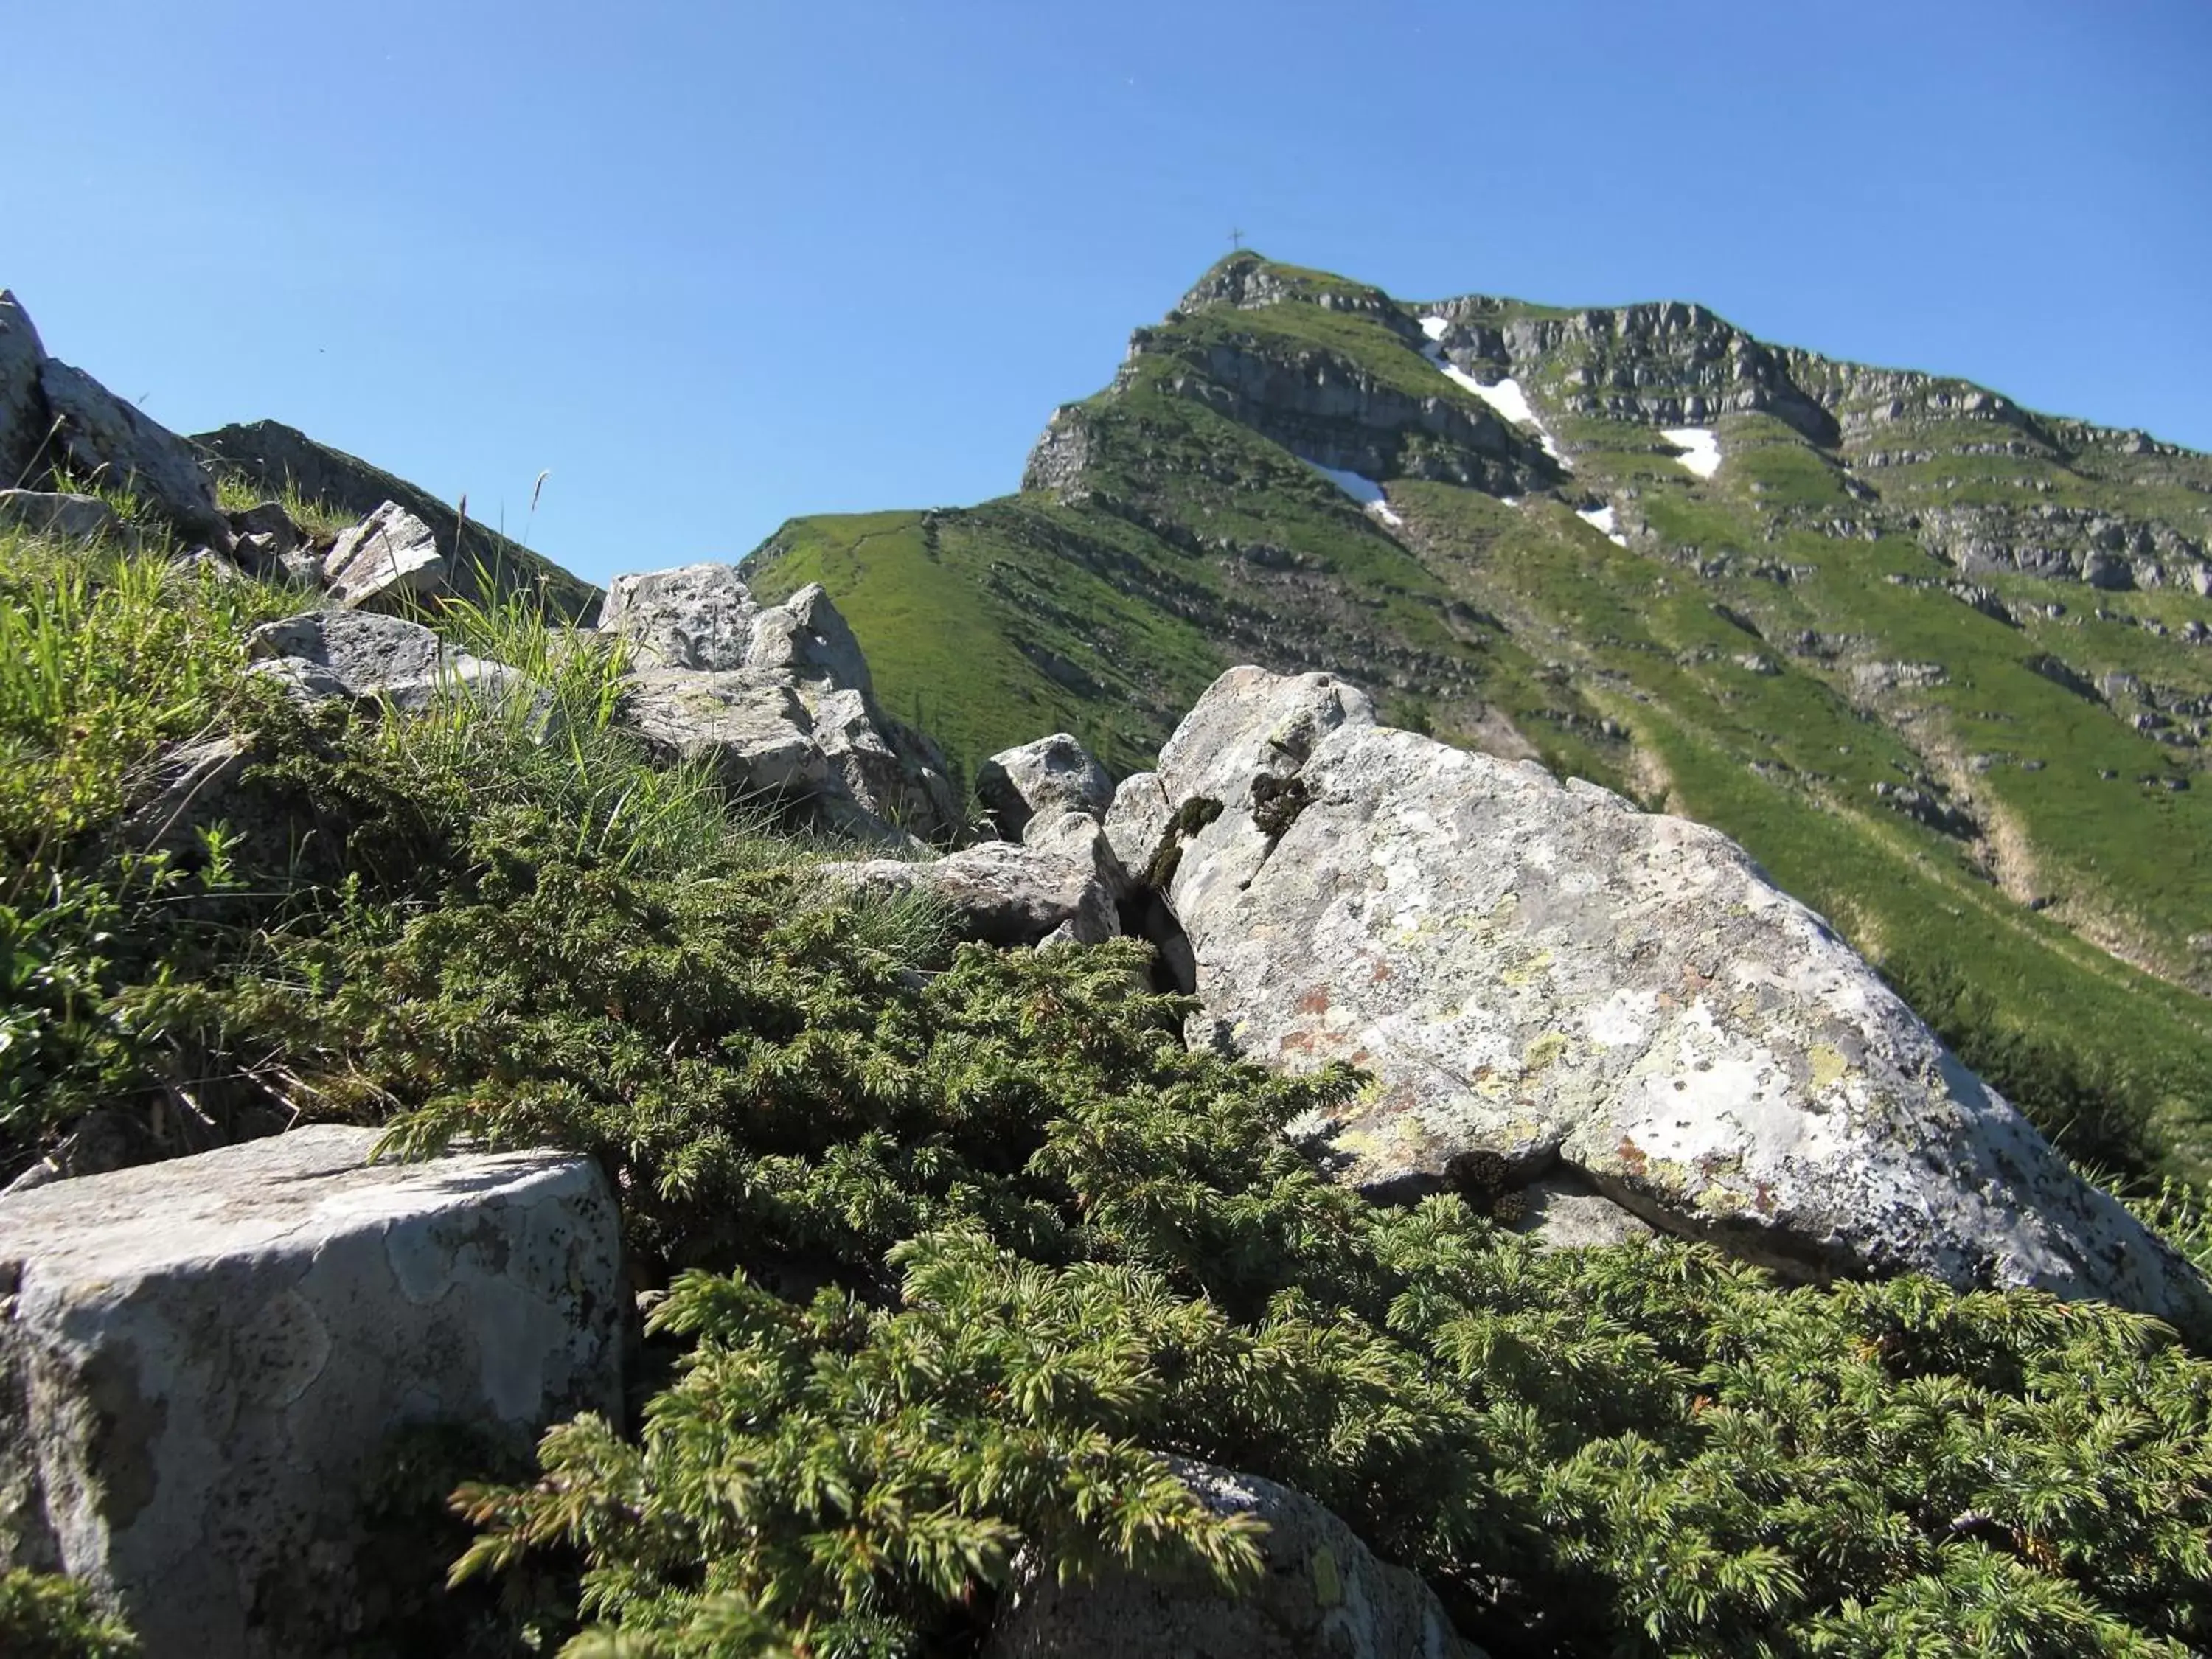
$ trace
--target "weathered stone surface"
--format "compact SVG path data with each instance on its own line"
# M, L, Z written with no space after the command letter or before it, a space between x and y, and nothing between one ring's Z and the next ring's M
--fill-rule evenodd
M621 634L630 642L634 659L642 667L668 667L709 671L732 670L744 667L759 607L753 599L733 564L705 562L674 569L616 576L610 583L599 622L599 629Z
M824 797L836 825L869 838L880 838L887 827L895 840L908 833L927 836L940 832L938 802L921 787L919 775L877 724L872 708L860 692L852 690L822 690L798 681L793 690L808 708L813 740L829 772Z
M1067 924L1066 938L1079 943L1098 943L1117 935L1118 923L1111 890L1095 867L1085 860L1006 842L987 842L939 860L911 861L887 859L826 864L817 869L824 879L885 896L920 891L947 906L962 936L1006 947L1034 945Z
M46 358L43 346L30 318L9 290L0 289L0 487L12 488L34 483L50 419L39 384L40 370Z
M323 578L335 603L349 608L432 596L445 588L449 566L430 527L396 502L386 501L357 525L342 533L323 562Z
M1142 880L1152 871L1170 842L1176 807L1169 801L1158 772L1147 771L1130 775L1119 785L1104 822L1104 831L1114 854L1133 878Z
M1073 810L1103 821L1113 802L1114 787L1109 775L1071 733L1060 732L995 754L977 769L974 787L1004 839L1018 841L1032 818Z
M544 1152L455 1156L413 1165L368 1165L376 1131L326 1126L0 1199L0 1564L67 1570L122 1605L153 1659L322 1655L361 1625L368 1586L356 1575L362 1493L397 1435L412 1425L459 1424L515 1445L575 1410L618 1410L625 1300L614 1198L591 1162Z
M736 795L816 795L823 787L829 775L806 710L789 681L780 675L743 670L718 672L664 668L632 676L624 684L621 720L661 755L710 764Z
M948 759L935 741L926 733L878 709L875 714L878 725L895 752L899 756L907 779L903 787L910 811L902 821L915 835L932 841L950 841L965 829L965 802L950 780Z
M2026 1121L1958 1062L1863 961L1717 831L1640 811L1600 787L1377 726L1325 676L1285 678L1241 668L1222 677L1162 753L1161 778L1169 800L1218 799L1223 810L1183 844L1169 896L1196 953L1198 995L1239 1050L1293 1068L1347 1059L1376 1077L1336 1135L1346 1178L1378 1194L1449 1185L1469 1155L1498 1154L1528 1177L1563 1161L1662 1229L1714 1238L1755 1261L1815 1273L1923 1271L1953 1285L2032 1285L2113 1303L2212 1329L2212 1295L2195 1271L2067 1166Z
M232 537L217 501L214 482L187 441L152 420L82 371L48 357L40 368L40 387L52 418L58 422L58 446L73 471L134 492L171 520L185 535L228 551Z
M291 564L303 549L306 538L282 504L267 501L246 510L229 513L226 517L235 538L232 554L241 564L258 573L277 578L292 574ZM313 568L316 579L319 581L320 561L318 556Z
M173 747L162 754L155 764L143 801L125 817L125 839L137 850L184 852L194 845L197 830L228 816L222 808L232 800L252 750L248 738L228 734Z
M1343 1521L1309 1497L1262 1478L1179 1458L1172 1461L1177 1476L1217 1515L1246 1515L1265 1522L1263 1575L1243 1595L1227 1595L1201 1576L1172 1578L1113 1571L1091 1582L1065 1584L1031 1566L1006 1600L984 1649L988 1659L1158 1659L1164 1656L1193 1656L1199 1659L1480 1659L1481 1651L1456 1633L1432 1591L1414 1573L1379 1560Z
M318 700L326 698L379 699L404 712L425 708L442 696L469 689L503 696L526 689L526 683L515 670L447 647L428 627L401 618L364 611L312 611L258 627L248 637L248 653L258 660L252 672L278 678L301 696Z
M1372 702L1360 688L1325 673L1286 677L1249 667L1232 668L1218 678L1162 748L1158 768L1164 795L1175 809L1194 798L1229 803L1249 794L1252 778L1263 773L1279 777L1297 772L1327 734L1346 725L1371 726L1375 718Z
M0 526L73 541L87 541L103 537L136 541L137 538L106 502L96 496L70 493L53 493L20 489L0 489Z
M1656 1230L1636 1214L1609 1200L1577 1172L1561 1167L1506 1196L1507 1208L1497 1216L1514 1231L1532 1235L1543 1248L1558 1249L1601 1247L1656 1236Z
M1133 893L1136 885L1116 855L1098 819L1083 811L1069 810L1033 817L1024 832L1022 845L1030 849L1072 860L1090 867L1116 902Z
M790 674L799 680L858 692L872 700L872 679L857 640L820 585L809 583L781 604L757 615L745 658L746 665L757 670Z
M629 636L647 666L627 684L624 720L663 752L709 759L738 791L774 793L823 829L870 842L907 847L918 838L946 839L959 824L960 804L944 773L945 759L925 737L884 717L871 700L869 670L849 629L820 586L805 587L780 606L759 610L732 565L703 564L615 579L601 625Z

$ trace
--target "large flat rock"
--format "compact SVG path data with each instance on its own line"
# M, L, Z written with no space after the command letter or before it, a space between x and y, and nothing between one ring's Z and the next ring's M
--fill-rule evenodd
M1223 676L1162 752L1156 807L1139 817L1180 841L1169 896L1191 943L1210 1039L1295 1070L1349 1060L1373 1075L1334 1137L1346 1179L1380 1196L1456 1185L1482 1158L1526 1180L1561 1162L1584 1173L1607 1196L1671 1232L1714 1238L1751 1260L1809 1273L1923 1272L1954 1285L2033 1285L2148 1311L2200 1331L2212 1328L2212 1295L2193 1269L2071 1169L2015 1110L1966 1068L1822 919L1774 888L1743 851L1714 830L1642 811L1601 788L1375 725L1364 697L1325 676L1282 677L1245 667Z
M368 1164L375 1131L325 1126L154 1165L56 1183L0 1201L0 1562L70 1571L128 1613L150 1658L325 1654L360 1622L363 1588L354 1573L362 1492L395 1433L411 1425L458 1425L521 1443L556 1418L619 1408L624 1295L614 1198L595 1164L555 1153L462 1154L410 1165Z

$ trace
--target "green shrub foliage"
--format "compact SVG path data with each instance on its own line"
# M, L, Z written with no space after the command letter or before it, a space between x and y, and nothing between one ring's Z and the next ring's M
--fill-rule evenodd
M1922 1281L1790 1290L1705 1248L1673 1243L1547 1255L1450 1198L1378 1211L1332 1185L1283 1127L1356 1086L1340 1073L1288 1080L1182 1047L1176 1001L1136 991L1139 946L1012 955L969 946L921 975L863 921L784 872L638 880L486 830L502 852L471 900L313 945L301 980L325 988L254 1018L309 1052L340 1053L398 1109L394 1144L419 1152L454 1134L588 1146L616 1170L647 1249L681 1267L652 1325L683 1356L635 1441L592 1419L549 1436L541 1482L462 1495L483 1534L464 1573L568 1551L584 1560L582 1614L624 1651L711 1654L773 1639L811 1654L923 1652L965 1629L1023 1547L1070 1572L1109 1559L1182 1559L1232 1583L1252 1566L1251 1540L1192 1508L1159 1457L1182 1452L1285 1480L1342 1512L1382 1552L1425 1571L1468 1628L1498 1653L2182 1652L2209 1636L2212 1370L2154 1322L2027 1293L1957 1295Z
M276 1091L309 1115L388 1123L391 1151L555 1142L590 1152L616 1181L651 1306L646 1382L635 1422L581 1418L546 1435L534 1478L462 1487L453 1503L476 1531L455 1576L529 1584L535 1624L588 1656L898 1655L969 1651L1019 1559L1071 1575L1115 1562L1208 1575L1231 1594L1257 1569L1260 1538L1197 1505L1165 1462L1182 1454L1271 1476L1310 1492L1435 1586L1460 1626L1498 1655L2180 1655L2212 1645L2212 1368L2154 1321L2028 1293L1958 1295L1921 1280L1790 1289L1705 1247L1668 1241L1546 1255L1459 1195L1380 1210L1334 1185L1294 1125L1357 1092L1350 1072L1285 1078L1183 1046L1184 1000L1151 993L1140 944L1016 953L950 945L927 909L856 902L811 872L818 850L735 823L699 777L654 770L607 729L606 678L586 672L550 721L454 708L423 720L307 716L243 694L228 708L257 738L249 803L291 830L225 839L137 908L90 818L41 854L49 881L112 908L82 924L45 920L24 889L8 896L15 962L58 959L24 928L100 946L70 1004L76 1036L17 1048L10 1133L33 1146L103 1078ZM9 983L8 1019L48 1019L59 981L35 962ZM72 1607L66 1587L9 1579L7 1594ZM280 872L246 848L292 848Z
M64 1577L19 1568L0 1574L0 1651L12 1659L132 1659L141 1650L122 1622L102 1612L82 1586Z

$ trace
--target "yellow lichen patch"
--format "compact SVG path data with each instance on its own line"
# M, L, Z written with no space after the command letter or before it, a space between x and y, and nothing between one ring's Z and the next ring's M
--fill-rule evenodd
M1504 971L1498 977L1506 985L1516 988L1527 985L1542 975L1552 965L1553 956L1550 949L1542 949L1524 961Z
M1522 1058L1525 1075L1534 1075L1545 1070L1562 1057L1571 1047L1571 1039L1561 1032L1547 1031L1531 1042Z
M1831 1044L1816 1044L1808 1052L1811 1087L1816 1091L1825 1090L1839 1080L1848 1073L1849 1065L1843 1054Z

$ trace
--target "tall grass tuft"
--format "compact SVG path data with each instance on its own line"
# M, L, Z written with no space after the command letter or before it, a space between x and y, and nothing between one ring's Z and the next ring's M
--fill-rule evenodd
M0 896L18 879L122 808L132 774L164 744L195 736L212 725L243 684L246 631L289 608L292 599L270 587L173 568L155 555L63 545L41 538L0 533L0 848L9 855L9 874L0 875Z
M253 482L242 473L224 467L215 473L218 505L227 513L246 511L273 500L283 508L288 517L316 544L327 544L356 522L358 515L304 494L289 473L282 488L272 491Z

